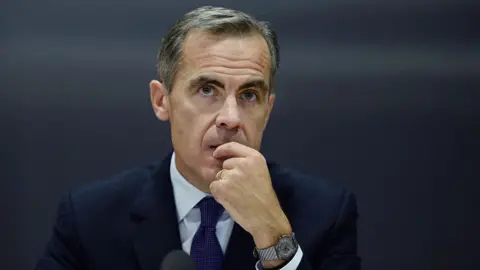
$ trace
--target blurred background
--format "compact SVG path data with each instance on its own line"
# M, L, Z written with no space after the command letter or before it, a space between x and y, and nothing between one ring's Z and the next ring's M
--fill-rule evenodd
M359 226L359 250L364 262L364 269L480 269L480 225L478 198L480 194L479 151L480 87L480 40L477 25L480 1L344 0L314 1L197 1L124 0L44 1L2 1L0 10L1 150L2 163L1 170L1 269L32 269L50 234L59 198L70 189L135 166L162 159L171 150L168 124L158 122L152 113L147 83L155 77L155 61L159 42L170 26L186 12L201 5L220 5L248 12L260 19L271 21L278 32L281 50L281 67L277 79L277 101L264 140L263 153L280 163L343 185L357 195L360 213Z

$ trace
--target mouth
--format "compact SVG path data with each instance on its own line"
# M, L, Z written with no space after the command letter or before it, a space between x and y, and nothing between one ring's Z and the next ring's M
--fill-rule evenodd
M209 146L209 148L211 151L215 151L215 149L219 146L217 145L211 145L213 146Z

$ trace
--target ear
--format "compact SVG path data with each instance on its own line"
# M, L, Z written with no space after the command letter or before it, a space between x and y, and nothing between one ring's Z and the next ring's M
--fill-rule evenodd
M169 120L169 109L170 111L169 96L167 90L164 84L156 80L152 80L149 85L150 87L150 95L153 109L156 116L159 120L164 121Z
M270 94L269 96L267 113L266 118L265 124L264 128L266 128L266 126L270 117L271 111L272 111L275 100L275 94Z

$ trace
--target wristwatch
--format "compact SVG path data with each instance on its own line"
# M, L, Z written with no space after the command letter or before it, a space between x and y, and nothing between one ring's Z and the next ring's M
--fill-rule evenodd
M267 248L258 249L254 247L253 253L254 257L260 261L283 260L290 260L296 253L298 248L298 244L295 238L295 234L293 233L290 235L285 235L281 236L275 245Z

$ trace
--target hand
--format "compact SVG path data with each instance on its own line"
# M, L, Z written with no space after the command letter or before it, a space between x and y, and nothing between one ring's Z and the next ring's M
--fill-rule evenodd
M217 180L210 183L210 190L215 199L221 204L235 221L244 229L251 234L255 242L257 248L264 248L272 246L277 242L280 236L292 233L291 225L281 207L272 186L269 171L264 157L256 150L235 142L230 142L219 146L214 152L213 156L218 159L226 159L223 163L223 169L217 175Z

